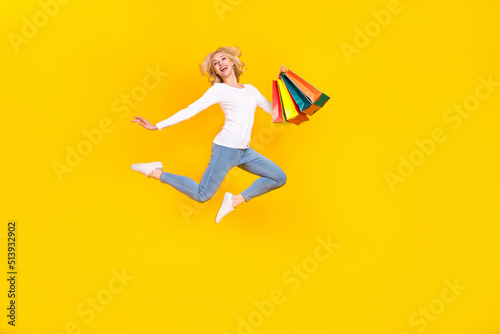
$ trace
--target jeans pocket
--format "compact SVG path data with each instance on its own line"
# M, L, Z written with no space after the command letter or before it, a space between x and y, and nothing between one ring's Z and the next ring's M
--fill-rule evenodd
M220 148L220 146L214 143L213 142L211 153L211 157L213 158L217 153Z

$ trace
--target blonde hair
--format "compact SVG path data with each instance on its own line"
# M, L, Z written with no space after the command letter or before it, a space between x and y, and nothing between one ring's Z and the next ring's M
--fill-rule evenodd
M205 58L202 64L199 64L200 70L203 76L208 75L208 80L212 86L216 83L222 83L223 81L220 76L216 72L214 66L213 67L212 57L215 53L222 52L226 54L229 59L234 63L233 67L234 73L238 83L240 75L245 71L245 65L239 58L241 55L241 50L236 46L231 47L220 47L214 52L210 52Z

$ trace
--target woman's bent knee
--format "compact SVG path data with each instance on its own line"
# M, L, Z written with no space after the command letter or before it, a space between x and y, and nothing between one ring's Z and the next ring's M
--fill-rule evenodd
M286 174L283 171L282 174L281 172L276 180L277 183L279 187L280 187L286 184L287 178Z
M203 203L204 203L211 199L214 195L216 193L208 193L200 192L200 194L199 192L195 198L192 198L198 202Z

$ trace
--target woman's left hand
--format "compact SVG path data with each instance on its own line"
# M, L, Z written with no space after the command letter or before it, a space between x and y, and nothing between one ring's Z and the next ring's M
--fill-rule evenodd
M286 72L287 71L285 65L282 65L280 68L280 75L278 75L278 80L282 72Z

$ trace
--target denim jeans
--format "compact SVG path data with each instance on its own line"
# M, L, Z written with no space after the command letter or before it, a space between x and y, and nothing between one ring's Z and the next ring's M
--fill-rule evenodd
M270 160L254 150L253 148L241 149L230 148L213 143L212 148L211 158L199 184L189 177L163 172L160 177L160 182L168 184L191 198L199 202L204 202L212 198L220 186L230 169L236 166L253 174L260 176L246 189L241 194L247 202L253 198L259 196L282 186L286 183L286 175L280 167Z

